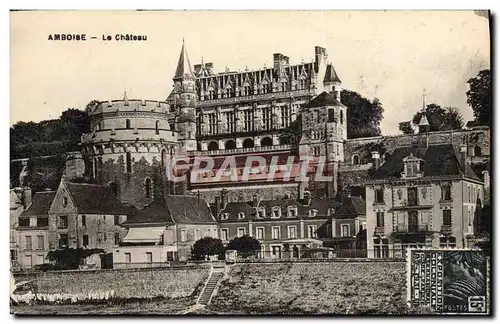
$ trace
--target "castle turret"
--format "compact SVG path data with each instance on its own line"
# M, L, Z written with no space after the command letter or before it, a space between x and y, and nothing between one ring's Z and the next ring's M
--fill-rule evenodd
M182 47L174 78L173 76L174 86L174 100L176 107L176 129L179 134L179 140L182 148L186 151L193 151L197 149L196 140L196 106L197 96L195 87L196 79L195 75L193 73L185 45L183 40Z

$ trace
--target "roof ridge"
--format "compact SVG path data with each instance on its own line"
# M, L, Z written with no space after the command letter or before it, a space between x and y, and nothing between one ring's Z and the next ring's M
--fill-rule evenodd
M106 188L111 188L110 186L106 185L95 184L85 183L71 182L65 181L66 184L76 185L91 186L96 186Z

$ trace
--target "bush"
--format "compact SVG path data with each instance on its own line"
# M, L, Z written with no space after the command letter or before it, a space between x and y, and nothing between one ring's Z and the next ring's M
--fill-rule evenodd
M193 259L198 260L204 260L207 256L214 255L218 255L219 259L223 258L224 252L224 247L221 240L215 238L209 237L205 237L200 239L193 244L192 255Z
M244 258L255 255L261 248L260 242L256 239L247 235L243 236L234 238L228 243L226 250L235 250Z
M48 253L47 257L50 261L55 263L55 267L60 270L65 270L78 269L80 264L82 260L92 255L96 254L100 254L106 252L102 249L88 249L76 248L78 249L70 248L65 248L52 251Z

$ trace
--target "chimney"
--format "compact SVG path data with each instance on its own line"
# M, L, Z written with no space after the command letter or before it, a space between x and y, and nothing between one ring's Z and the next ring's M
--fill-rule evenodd
M460 147L460 164L463 172L464 169L465 171L465 167L467 163L467 146L466 144L462 144Z
M490 185L490 178L489 171L487 170L483 170L485 171L482 171L483 180L484 184L484 189L489 189Z
M377 151L372 151L371 153L372 155L373 163L375 170L379 170L378 169L380 166L380 153Z
M198 75L202 67L202 64L195 64L194 67L194 72L197 76Z
M279 70L284 66L284 61L285 56L283 54L279 53L274 53L273 55L274 69Z
M228 190L226 189L222 189L221 194L221 208L224 209L226 208L228 201Z
M24 209L27 209L30 204L31 204L32 200L32 192L31 188L27 187L28 188L24 188L22 192L22 201Z
M254 194L252 197L252 205L253 207L257 207L259 206L259 202L260 202L259 196L258 194Z
M318 68L320 63L326 59L326 49L320 46L315 46L315 67Z
M211 62L209 63L205 63L205 67L209 74L213 74L213 63Z

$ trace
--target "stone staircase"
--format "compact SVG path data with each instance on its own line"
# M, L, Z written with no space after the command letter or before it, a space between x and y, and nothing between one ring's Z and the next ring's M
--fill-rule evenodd
M214 264L211 272L209 278L208 278L204 287L198 299L198 304L204 305L208 305L213 295L214 291L217 287L219 283L224 276L225 272L225 264L218 265L220 264Z

